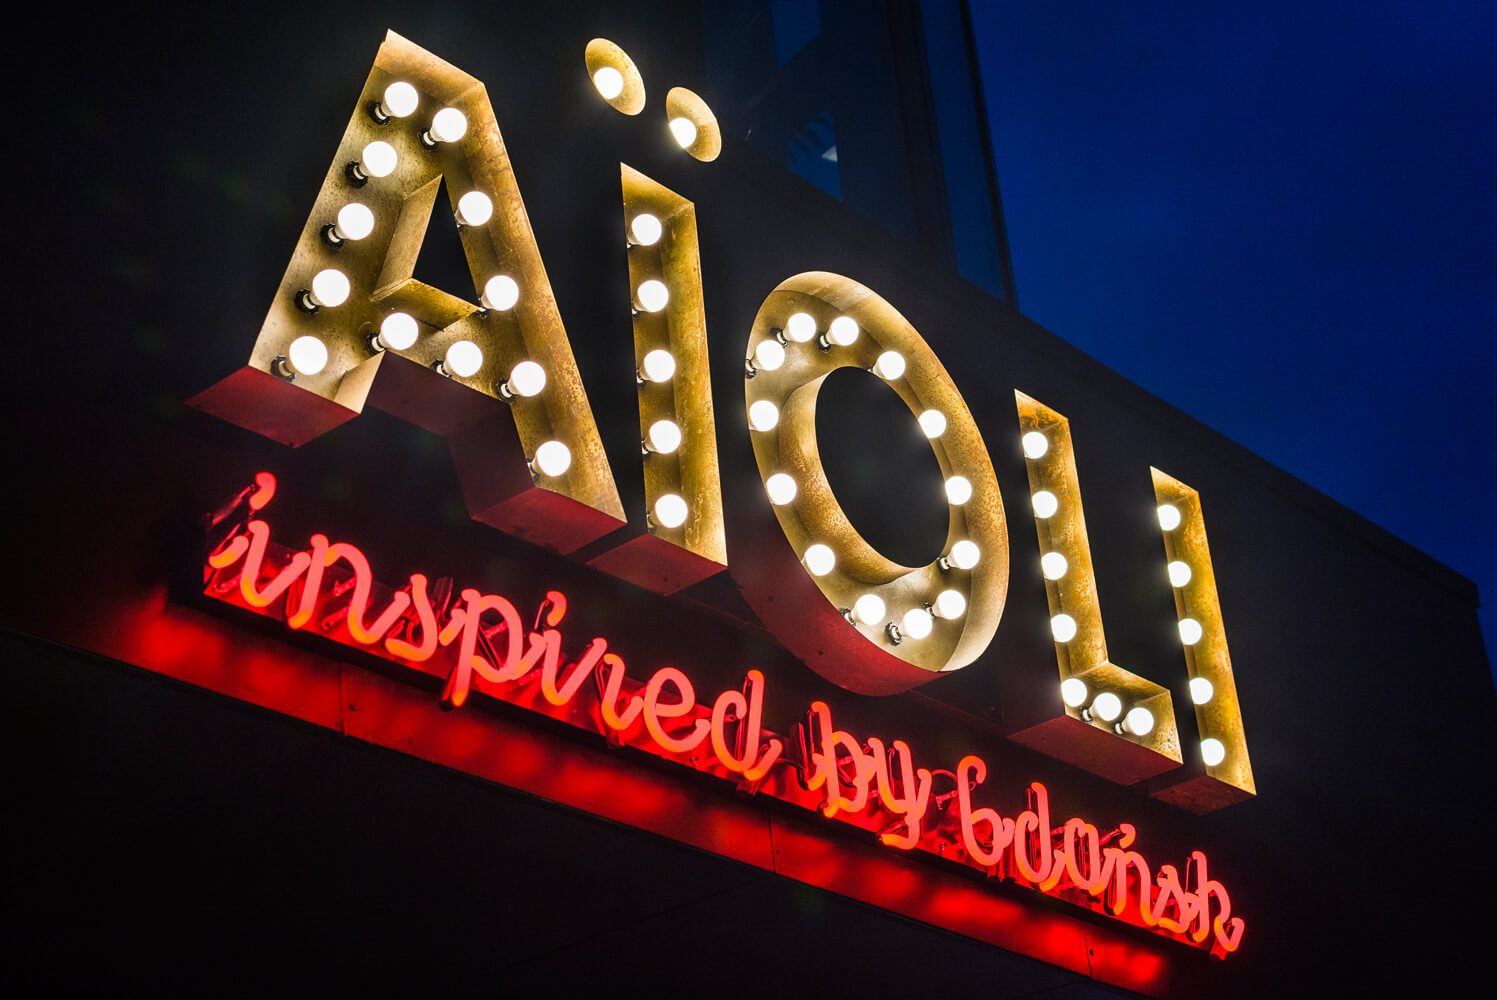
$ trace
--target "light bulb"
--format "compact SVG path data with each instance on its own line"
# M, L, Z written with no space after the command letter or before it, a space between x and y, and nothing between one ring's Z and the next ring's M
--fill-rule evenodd
M356 181L363 183L368 177L383 178L393 172L398 162L398 155L391 144L379 140L368 143L363 149L360 160L351 167Z
M1203 705L1209 702L1214 694L1214 687L1209 679L1198 676L1189 680L1189 694L1194 705Z
M610 101L619 96L623 92L625 81L622 73L616 68L609 66L605 66L598 69L592 77L594 85L600 95L606 100Z
M933 620L931 614L922 608L912 608L905 613L901 620L901 629L905 637L913 639L922 639L930 635L933 629Z
M1156 513L1161 528L1166 531L1171 531L1178 527L1181 521L1180 511L1170 503L1158 506Z
M980 557L980 550L974 542L965 539L954 543L948 556L944 557L945 561L959 569L968 570L976 566Z
M802 558L803 563L811 574L818 577L827 575L834 569L836 562L835 553L828 545L817 543L807 548Z
M1116 694L1109 692L1104 692L1096 696L1090 708L1092 714L1106 722L1115 721L1122 713L1122 701Z
M972 495L972 488L970 483L965 477L957 475L946 479L944 486L947 499L950 504L959 506L968 502Z
M287 359L296 372L306 375L315 375L321 372L327 364L329 355L326 347L320 339L314 336L306 335L297 338L289 345Z
M640 283L636 293L636 300L639 307L644 311L655 314L665 308L669 299L669 290L660 280L650 279Z
M362 240L370 234L374 227L374 217L372 211L365 205L355 202L350 202L342 207L337 214L335 225L324 231L329 241L335 245L345 240L355 241Z
M928 439L940 438L947 428L947 420L940 410L929 409L922 412L917 419L922 431Z
M884 618L886 610L884 601L878 596L874 594L864 594L855 601L852 610L854 617L865 625L878 625Z
M695 143L697 136L697 127L693 122L683 117L676 117L669 120L669 128L676 142L684 149L688 149Z
M760 399L750 405L748 409L748 418L751 428L757 431L763 432L771 430L777 425L779 418L779 410L773 402Z
M340 271L329 268L319 272L313 277L311 290L303 293L301 303L304 309L310 307L314 312L317 307L335 307L345 303L350 293L350 284L346 276Z
M653 423L648 430L647 439L649 450L661 454L670 454L675 452L680 446L682 442L682 432L676 423L668 419L661 419Z
M634 243L638 245L651 246L658 242L664 232L661 222L655 215L648 213L641 213L636 215L630 224L630 234Z
M1044 577L1049 580L1058 580L1065 576L1068 569L1068 563L1066 557L1061 552L1050 552L1044 554L1041 559L1041 567Z
M403 312L395 312L385 318L376 337L380 347L396 350L406 350L413 346L417 339L419 331L417 323L412 317Z
M767 371L777 370L783 363L785 359L785 352L783 346L776 340L768 337L757 345L754 352L754 359L755 367Z
M905 371L906 365L904 357L900 353L893 351L887 351L880 354L872 369L874 374L887 381L891 381L902 377Z
M458 340L448 347L442 363L442 369L445 374L462 378L470 377L479 371L483 363L483 352L476 343L468 340Z
M493 213L493 202L484 192L473 190L462 195L458 202L456 217L460 225L475 227L484 225L490 221Z
M1060 685L1060 692L1064 704L1071 708L1079 708L1086 703L1089 695L1085 682L1078 678L1071 677L1062 681Z
M1192 573L1188 564L1182 561L1176 560L1167 563L1167 573L1172 586L1178 588L1183 587L1190 582Z
M859 328L856 322L849 316L839 316L831 322L827 331L822 338L824 348L834 345L845 347L852 345L857 339L859 335Z
M667 382L674 376L676 369L676 363L673 356L669 351L662 349L655 349L650 351L644 356L641 366L641 372L645 378L652 382L659 383Z
M1225 758L1225 747L1220 741L1214 738L1206 738L1199 743L1203 761L1209 767L1214 767L1221 764Z
M816 334L816 323L813 317L802 311L789 316L784 331L788 339L794 342L803 343L810 341Z
M948 620L953 620L962 616L966 609L966 600L962 592L952 589L948 589L940 593L932 604L931 609L936 616Z
M452 107L445 107L435 114L429 128L421 137L426 144L432 146L438 143L449 143L458 141L466 134L468 125L466 117L460 110Z
M1155 720L1152 711L1142 706L1136 706L1128 711L1124 717L1123 726L1128 732L1140 737L1147 735L1153 728Z
M1202 627L1195 619L1189 618L1179 619L1178 628L1181 640L1184 645L1192 646L1198 643L1203 635Z
M790 475L783 473L777 473L772 475L765 480L765 487L771 502L778 506L782 506L789 503L795 499L798 489L796 482Z
M1022 450L1028 459L1038 459L1045 455L1049 448L1048 438L1042 433L1038 431L1031 431L1024 434L1021 439Z
M687 505L684 499L676 494L667 493L659 497L654 506L654 515L657 523L666 528L675 528L680 526L685 522L688 512Z
M531 360L524 360L515 365L506 381L497 386L498 395L507 400L517 397L533 397L539 394L545 387L547 380L545 369L538 363Z
M519 296L519 286L511 276L501 274L490 278L485 284L481 298L481 304L487 309L499 311L507 311L517 303Z
M1042 519L1047 519L1055 514L1058 509L1058 501L1054 494L1046 490L1041 490L1032 495L1032 504L1036 516Z
M415 112L419 102L419 94L413 85L403 81L396 81L387 86L383 94L383 99L377 107L378 113L375 118L387 121L391 118L405 118Z
M1076 622L1069 614L1061 613L1052 617L1050 624L1055 641L1063 643L1068 642L1075 637L1077 630Z
M549 440L537 447L532 467L542 475L553 478L563 475L570 468L572 457L570 449L561 441Z

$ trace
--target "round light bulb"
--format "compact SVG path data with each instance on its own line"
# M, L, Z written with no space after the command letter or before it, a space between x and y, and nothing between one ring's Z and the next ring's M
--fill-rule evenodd
M959 506L968 502L972 495L972 488L970 483L965 477L957 475L946 479L944 486L947 499L950 504Z
M296 372L305 375L315 375L321 372L327 364L329 355L326 347L320 339L314 336L306 335L297 338L289 345L287 359Z
M793 477L785 473L777 473L772 475L765 480L765 487L771 502L776 505L782 506L789 503L795 499L798 489L796 482Z
M1032 504L1036 516L1042 519L1047 519L1055 514L1058 509L1058 501L1054 494L1046 490L1041 490L1032 495Z
M447 107L438 111L433 118L428 134L433 141L450 143L458 141L466 134L468 125L466 117L459 109Z
M1103 692L1096 697L1092 703L1091 708L1091 713L1104 721L1111 722L1116 720L1122 713L1123 706L1121 700L1116 694L1109 692Z
M932 611L938 617L948 620L953 620L962 616L966 609L966 599L960 591L949 589L940 593L932 604Z
M1062 699L1065 705L1071 708L1079 708L1086 703L1089 695L1085 682L1075 677L1063 680L1060 685L1060 691Z
M609 66L605 66L598 69L592 76L594 85L600 95L606 100L612 100L617 97L623 92L625 81L622 73L616 68Z
M1209 702L1214 694L1214 688L1210 680L1204 677L1196 677L1189 680L1189 694L1194 705L1203 705Z
M1181 522L1181 516L1179 510L1171 504L1164 504L1157 507L1157 517L1161 528L1166 531L1171 531L1178 527Z
M1058 580L1065 576L1068 569L1068 563L1066 557L1061 552L1050 552L1044 554L1041 559L1041 567L1044 577L1049 580Z
M396 81L387 86L383 94L382 107L387 114L396 118L405 118L415 112L419 102L419 95L415 87L405 81Z
M664 309L669 300L669 291L663 282L655 279L650 279L641 283L637 289L636 300L641 309L650 313L656 313Z
M657 523L666 528L675 528L681 526L687 518L688 511L686 502L683 498L676 494L667 493L658 498L654 506L654 512Z
M1037 459L1043 457L1049 449L1049 441L1045 434L1038 431L1031 431L1024 434L1021 439L1022 450L1028 459Z
M493 202L484 192L474 190L466 193L459 199L457 207L457 218L462 225L475 227L486 225L493 215Z
M899 353L894 351L888 351L881 353L872 369L874 374L887 381L891 381L902 377L906 368L905 358Z
M905 613L901 620L901 629L904 636L913 639L923 639L930 635L933 629L933 620L931 614L922 608L912 608Z
M802 343L810 341L816 335L816 323L813 317L802 311L789 316L784 331L787 338L793 342Z
M514 366L506 383L509 391L515 395L528 398L538 395L545 387L547 380L545 369L538 363L531 360L524 360Z
M1208 767L1214 767L1219 765L1224 761L1226 753L1224 745L1218 740L1214 738L1206 738L1199 743L1203 761Z
M777 426L779 415L778 409L774 403L768 400L757 400L749 406L748 413L749 423L752 429L762 432L768 431Z
M479 371L483 363L483 352L476 343L468 340L459 340L450 345L444 357L443 366L448 374L462 378L470 377Z
M1063 643L1068 642L1075 637L1077 630L1076 622L1069 614L1061 613L1052 617L1050 624L1055 641Z
M688 119L680 116L669 120L669 128L676 142L685 150L695 143L698 131L696 125Z
M817 543L808 547L802 558L803 563L811 574L818 577L827 575L834 569L836 562L835 553L828 545Z
M648 439L650 450L660 454L672 454L680 447L682 440L682 432L676 423L667 419L655 421L650 427L648 433Z
M768 337L757 345L754 352L754 361L757 368L768 371L777 370L783 363L785 359L785 352L783 346L776 340Z
M497 275L486 281L481 299L481 303L485 308L498 311L507 311L517 303L519 296L519 288L515 280L507 275Z
M396 350L407 350L415 344L419 331L418 323L410 316L403 312L395 312L386 317L380 326L379 339L386 348Z
M1182 561L1176 560L1167 563L1167 573L1172 586L1178 588L1183 587L1190 582L1192 573L1188 564Z
M1183 618L1178 623L1178 628L1181 640L1184 645L1192 646L1198 643L1203 635L1202 626L1193 618Z
M878 596L874 594L864 594L855 601L852 611L855 618L866 625L876 625L883 621L886 610L884 601Z
M655 215L648 213L642 213L634 217L630 225L630 232L634 242L638 245L650 246L658 242L664 232L661 222Z
M922 412L917 419L922 431L928 439L935 439L940 437L945 431L947 427L947 421L943 413L938 410L930 409Z
M364 172L373 177L382 178L392 173L398 162L398 155L393 147L386 142L377 140L366 145L361 154L360 162Z
M351 201L340 209L337 216L336 229L342 238L353 241L361 240L369 236L374 227L374 217L372 211L365 205Z
M659 383L667 382L674 376L676 369L676 363L673 356L669 351L662 349L655 349L648 352L643 358L641 370L646 379L652 382Z
M979 547L973 542L969 540L960 540L953 545L950 551L949 560L951 564L962 570L970 570L978 564L980 557Z
M845 347L852 345L858 338L860 330L857 323L849 316L839 316L830 323L827 333L827 337L831 343Z
M548 477L557 478L567 472L571 465L572 457L570 449L563 442L551 440L543 443L537 448L533 464L540 473Z
M344 303L349 296L351 289L348 279L341 271L329 268L319 272L313 277L311 295L318 306L335 307Z
M1153 729L1155 719L1152 712L1147 708L1137 705L1126 713L1123 724L1127 731L1137 736L1145 736Z

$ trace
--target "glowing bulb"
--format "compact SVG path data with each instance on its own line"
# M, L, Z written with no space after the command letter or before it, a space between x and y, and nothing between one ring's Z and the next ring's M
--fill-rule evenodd
M852 345L858 338L860 330L857 323L852 318L845 316L840 316L832 321L824 338L829 343L844 347Z
M1192 573L1188 564L1182 561L1176 560L1167 563L1167 573L1172 586L1178 588L1183 587L1190 582Z
M948 620L953 620L962 616L966 609L966 599L960 591L950 589L941 592L933 603L931 609L936 616Z
M658 242L664 232L661 222L655 215L648 213L642 213L634 217L629 227L633 242L638 245L650 246Z
M768 400L758 400L749 406L748 413L749 424L754 430L762 432L768 431L776 427L780 416L778 409L774 403Z
M782 506L795 500L798 490L797 484L793 477L785 473L777 473L772 475L765 480L765 487L771 502L776 505Z
M1030 431L1022 436L1021 443L1025 456L1030 459L1037 459L1043 457L1049 449L1049 442L1047 437L1039 431Z
M827 575L834 569L836 562L835 553L828 545L817 543L808 547L802 558L803 563L811 574L818 577Z
M972 488L970 482L964 477L958 475L948 478L945 482L945 491L949 504L961 506L969 501L972 495Z
M673 356L669 351L662 349L650 350L644 357L641 366L641 371L645 378L652 382L659 383L667 382L674 376L676 369L676 363Z
M1055 514L1058 509L1058 501L1054 494L1045 490L1041 490L1032 495L1032 504L1036 516L1042 519L1047 519Z
M874 374L887 381L891 381L902 377L905 371L906 365L904 357L900 353L893 351L887 351L880 354L872 370Z
M517 303L519 296L519 288L515 280L507 275L497 275L486 281L481 298L481 303L487 309L499 311L507 311Z
M980 557L980 551L977 545L969 540L961 540L953 544L949 554L946 558L949 563L959 569L969 570L977 565Z
M676 423L666 418L655 422L650 426L647 437L648 445L650 450L660 454L672 454L680 447L682 440L682 432Z
M768 371L776 370L782 365L785 359L785 352L783 347L776 339L768 338L757 344L754 353L754 361L757 368Z
M641 309L650 313L656 313L664 309L669 299L669 291L662 281L650 279L640 283L636 293L636 301Z
M1214 738L1207 738L1201 741L1200 746L1203 762L1209 767L1219 766L1225 759L1225 747L1220 741Z
M296 372L306 375L316 375L324 369L328 361L328 350L320 339L314 336L308 335L296 338L289 346L287 359Z
M484 225L490 221L493 211L492 200L483 192L475 190L466 193L459 199L457 207L457 221L462 225L475 227Z
M1064 704L1071 708L1079 708L1086 703L1089 695L1085 682L1075 677L1063 680L1060 685L1060 692Z
M570 450L562 441L550 440L541 444L536 450L533 467L543 475L553 478L563 475L570 468L572 457Z
M688 511L686 502L683 498L675 494L668 493L659 497L654 506L654 513L657 523L666 528L675 528L681 526L687 518Z
M359 163L362 172L372 177L382 178L393 172L398 162L398 155L393 147L388 143L378 140L365 145Z
M933 629L933 620L931 614L922 608L912 608L904 614L901 620L901 628L904 636L913 639L922 639L930 635Z
M1044 577L1049 580L1058 580L1065 576L1068 569L1068 563L1066 557L1061 552L1050 552L1043 555L1041 559L1041 567Z
M547 380L545 369L538 363L531 360L524 360L515 365L506 381L496 388L500 396L507 399L517 396L530 398L538 395L545 387Z
M365 205L351 201L339 210L333 230L334 242L345 240L358 241L368 236L374 228L374 217L372 211Z
M1126 730L1134 735L1141 737L1147 735L1152 729L1155 721L1152 712L1144 707L1138 706L1129 710L1124 718L1123 725Z
M1171 531L1178 527L1181 522L1181 516L1179 511L1174 505L1164 504L1157 507L1157 517L1162 530Z
M669 120L669 128L676 142L684 149L691 147L695 142L697 137L697 127L693 122L683 117L676 117Z
M308 294L314 307L335 307L344 303L349 296L351 287L347 277L340 271L329 268L319 272L313 277L311 290Z
M610 101L616 98L623 92L625 81L621 71L608 65L597 70L592 77L595 88L604 99Z
M1075 620L1067 614L1061 613L1052 617L1050 624L1054 640L1061 643L1068 642L1076 636L1077 626Z
M1189 693L1193 704L1204 705L1210 701L1214 694L1214 688L1210 680L1204 677L1196 677L1189 680Z
M386 117L405 118L415 112L419 102L419 95L415 87L405 81L397 81L390 84L385 90L379 108Z
M436 113L427 132L423 137L429 144L457 142L466 134L468 125L466 117L460 110L447 106Z
M1178 623L1178 628L1181 640L1184 645L1192 646L1198 643L1203 635L1202 626L1193 618L1183 618Z
M806 313L800 312L791 315L787 321L784 332L789 340L799 343L806 343L816 336L816 323L813 317Z
M917 419L922 431L928 439L938 438L946 431L947 421L943 413L938 410L930 409L922 412Z
M395 350L406 350L413 346L417 339L419 330L417 323L411 316L402 312L391 313L382 323L377 338L382 347Z
M483 352L476 343L468 340L460 340L453 343L445 354L442 366L446 374L462 378L470 377L478 372L483 363Z
M886 610L884 601L875 594L864 594L857 599L852 609L854 617L865 625L878 625L884 618Z
M1090 712L1104 721L1111 722L1116 720L1122 713L1122 701L1116 694L1109 692L1103 692L1096 697L1092 703Z

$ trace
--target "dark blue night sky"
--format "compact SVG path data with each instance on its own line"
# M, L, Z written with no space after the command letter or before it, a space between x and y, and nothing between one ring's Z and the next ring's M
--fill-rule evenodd
M1497 539L1491 498L1497 486L1497 410L1489 384L1497 377L1497 194L1497 14L1490 3L1445 0L1417 3L1004 3L975 0L973 7L1021 310L1124 375L1474 580L1483 591L1481 619L1489 648L1497 633Z

